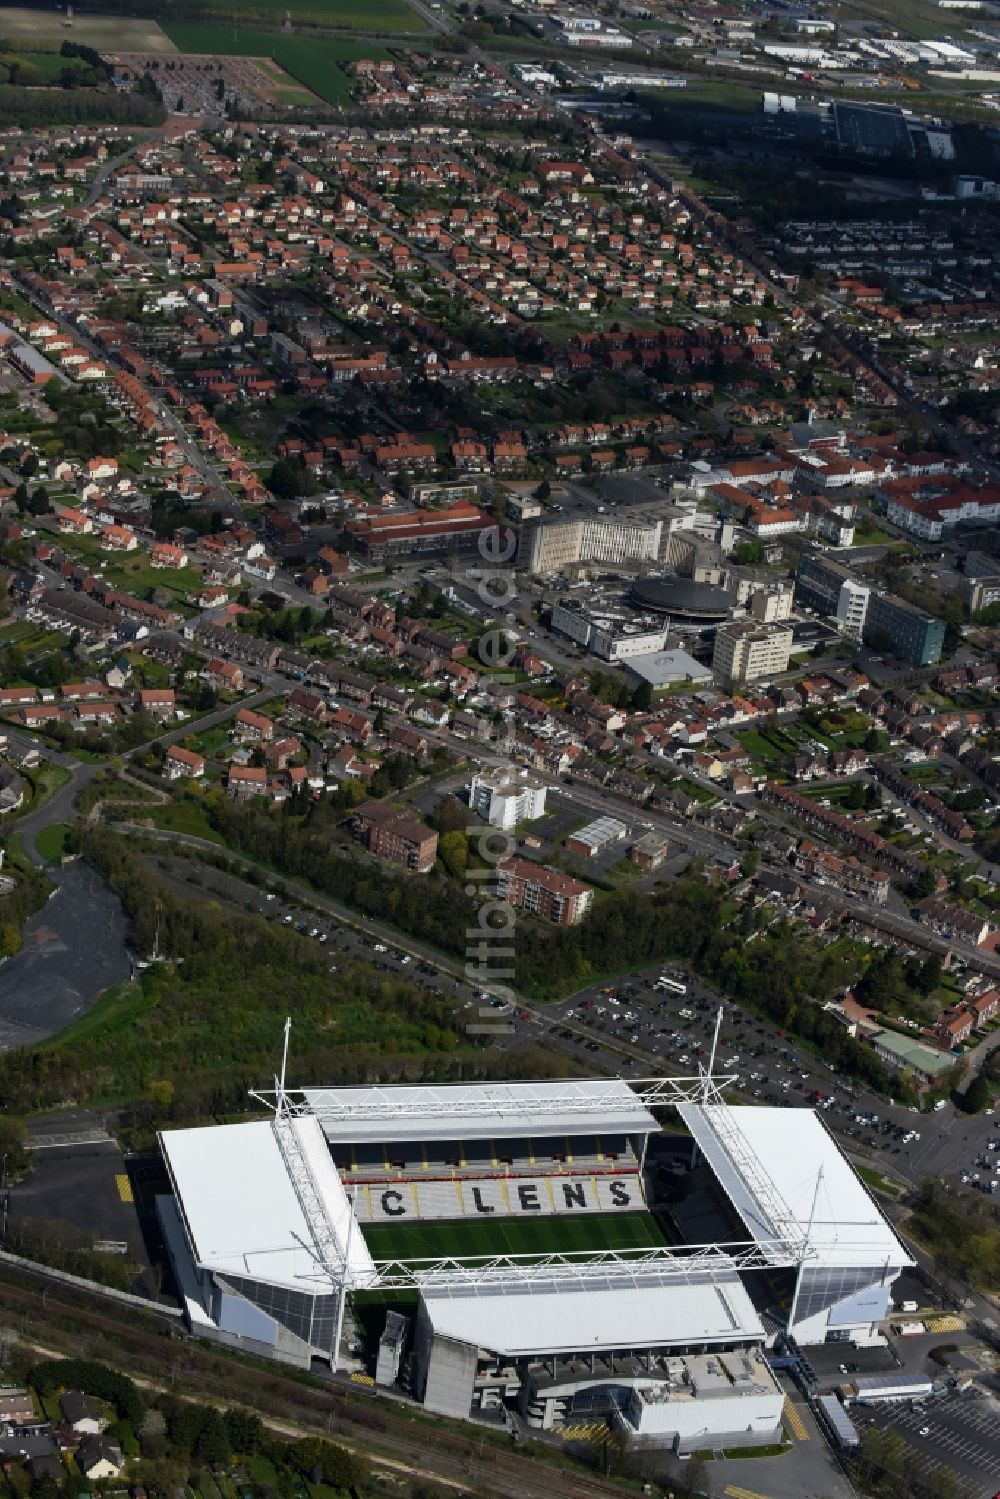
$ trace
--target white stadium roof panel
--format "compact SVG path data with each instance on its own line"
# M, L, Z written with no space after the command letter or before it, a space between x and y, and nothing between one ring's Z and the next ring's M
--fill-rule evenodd
M588 1080L346 1088L311 1088L302 1090L302 1098L321 1123L328 1139L361 1143L422 1142L523 1137L544 1134L655 1133L660 1125L627 1084L619 1079Z
M805 1262L813 1267L907 1265L913 1262L814 1110L686 1104L678 1105L681 1117L750 1233L759 1241L779 1239L804 1242L807 1236L813 1252Z
M162 1148L196 1262L219 1273L248 1277L320 1294L330 1292L330 1278L318 1261L310 1229L270 1121L251 1122L167 1132L161 1135ZM347 1248L350 1206L317 1120L307 1117L289 1121L342 1255ZM362 1234L356 1230L350 1236L350 1277L352 1285L364 1284L373 1274L373 1264Z
M528 1356L540 1352L559 1354L594 1349L670 1346L690 1342L764 1338L764 1329L740 1280L734 1274L668 1286L581 1285L572 1281L543 1290L514 1284L499 1292L481 1290L457 1293L423 1290L422 1297L435 1333L512 1357Z

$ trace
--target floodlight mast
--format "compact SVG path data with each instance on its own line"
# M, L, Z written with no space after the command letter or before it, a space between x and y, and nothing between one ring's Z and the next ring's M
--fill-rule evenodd
M717 1050L723 1015L723 1007L720 1003L717 1012L714 1030L707 1067L700 1069L702 1077L702 1094L701 1101L703 1105L707 1105L711 1100L712 1091L715 1091L713 1083Z
M276 1117L280 1117L287 1111L286 1078L290 1036L291 1020L290 1016L286 1016L283 1031L283 1045L280 1077L275 1079L275 1111Z
M786 1330L790 1333L795 1324L797 1308L806 1256L810 1247L824 1176L824 1169L821 1164L818 1171L809 1215L802 1247L802 1257L797 1268L795 1283Z

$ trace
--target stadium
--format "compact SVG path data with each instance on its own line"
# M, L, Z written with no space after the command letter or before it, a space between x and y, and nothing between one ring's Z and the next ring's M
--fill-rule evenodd
M606 1421L630 1443L689 1451L708 1445L755 1445L775 1440L785 1399L768 1362L774 1343L880 1342L893 1279L912 1262L816 1113L798 1109L793 1151L784 1109L728 1106L710 1069L699 1078L332 1088L261 1094L272 1116L252 1122L165 1132L160 1141L172 1189L156 1203L174 1278L192 1332L305 1368L316 1358L409 1396L439 1414L506 1421L546 1432ZM654 1111L669 1110L670 1131L662 1129Z

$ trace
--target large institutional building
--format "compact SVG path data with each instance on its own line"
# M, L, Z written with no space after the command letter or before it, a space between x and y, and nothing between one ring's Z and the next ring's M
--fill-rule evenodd
M779 624L759 624L754 621L744 620L722 625L716 630L712 662L713 673L728 686L737 686L772 677L787 671L793 642L793 633L790 627Z
M306 1368L314 1358L368 1373L440 1414L498 1419L545 1431L604 1420L630 1443L666 1445L678 1450L771 1442L779 1429L784 1396L769 1362L775 1338L790 1334L801 1344L881 1341L893 1279L911 1260L815 1112L795 1110L795 1152L789 1151L787 1110L727 1107L710 1079L661 1079L632 1086L620 1080L310 1089L293 1096L277 1089L270 1119L164 1133L160 1139L172 1190L156 1204L180 1297L193 1332ZM687 1132L663 1134L653 1109L676 1108Z

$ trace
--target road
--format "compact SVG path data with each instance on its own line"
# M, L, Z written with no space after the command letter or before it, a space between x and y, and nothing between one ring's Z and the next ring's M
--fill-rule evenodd
M71 756L41 745L36 741L11 733L7 735L11 742L23 747L30 745L44 758L68 771L70 779L47 799L37 810L30 811L10 826L19 835L25 854L40 867L46 862L37 849L36 838L45 827L58 823L69 823L75 819L75 800L84 787L93 779L99 768L96 764L82 763Z
M10 825L21 837L26 854L40 867L46 862L37 849L37 836L44 828L53 824L71 822L76 818L75 800L101 767L93 763L82 763L71 755L43 744L34 737L9 731L9 740L22 749L33 748L44 758L68 771L71 779L35 811L29 812ZM172 727L131 751L134 756L144 755L155 745L166 747L192 734L198 734L232 718L242 708L255 708L273 696L274 688L267 686L232 703L222 705L203 716Z
M690 1076L706 1065L717 1008L725 1006L716 1074L740 1076L739 1089L746 1101L789 1107L803 1106L811 1092L821 1091L834 1100L823 1116L846 1150L907 1186L916 1186L926 1174L955 1176L985 1154L991 1137L1000 1140L1000 1123L989 1116L958 1116L950 1104L938 1113L916 1114L838 1076L834 1069L766 1021L729 1003L715 987L690 975L684 998L658 992L653 987L663 965L656 964L614 982L620 1004L608 1000L604 981L589 985L562 1000L541 1004L516 996L513 1031L494 1040L494 1048L515 1051L536 1043L597 1074L634 1078L665 1075ZM227 864L258 871L264 882L242 886L230 876L205 869L220 896L259 913L326 934L352 958L374 964L416 983L444 983L453 994L456 1025L468 1021L478 985L467 977L463 964L379 921L366 918L295 879L278 875L248 857L226 851ZM219 845L191 835L115 821L115 831L218 858ZM293 903L281 907L267 900L267 885L279 887ZM637 1014L638 1023L630 1026L623 1018L627 1010ZM387 948L381 956L370 949L377 940ZM903 1138L913 1130L920 1138Z

